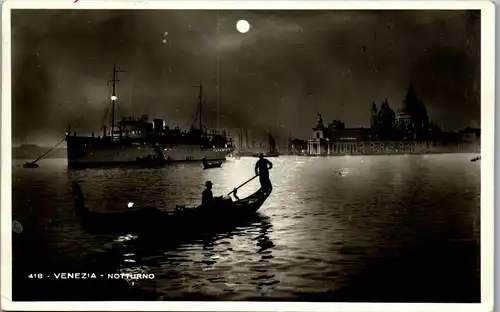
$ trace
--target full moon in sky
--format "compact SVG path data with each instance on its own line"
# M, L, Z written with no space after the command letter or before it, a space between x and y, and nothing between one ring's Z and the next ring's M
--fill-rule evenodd
M250 24L245 20L240 20L236 23L236 27L237 29L240 33L244 33L248 32L250 28Z

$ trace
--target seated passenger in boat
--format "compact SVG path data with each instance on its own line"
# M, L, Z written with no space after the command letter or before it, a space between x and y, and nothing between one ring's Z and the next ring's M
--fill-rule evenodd
M212 186L212 182L210 181L206 181L205 185L206 187L202 194L202 205L204 206L208 206L212 204L214 197L213 199Z
M207 181L205 184L206 188L203 192L202 195L202 205L205 206L212 206L217 204L218 202L221 203L224 201L229 201L233 202L231 198L226 196L226 197L222 196L214 197L212 191L212 187L213 185L211 181Z

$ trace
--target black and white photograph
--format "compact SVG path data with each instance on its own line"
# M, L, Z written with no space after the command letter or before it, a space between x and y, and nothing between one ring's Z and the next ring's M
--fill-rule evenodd
M2 273L9 271L9 295L2 290L2 307L53 302L122 302L121 308L141 301L187 308L190 302L230 302L232 311L238 311L238 304L259 303L255 311L282 301L286 309L312 310L335 303L408 304L475 304L486 311L492 308L494 69L493 4L480 1L457 1L425 6L417 1L355 5L325 3L317 7L306 2L257 4L192 1L138 6L69 0L62 6L18 6L13 2L3 13L4 46L3 81L2 126L2 223L9 227L7 239L2 229ZM71 308L85 311L86 305Z

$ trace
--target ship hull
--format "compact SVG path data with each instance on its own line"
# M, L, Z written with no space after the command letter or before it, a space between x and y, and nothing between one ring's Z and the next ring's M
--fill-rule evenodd
M209 161L224 161L227 155L234 150L230 148L202 148L198 145L169 145L153 143L135 142L114 142L105 144L101 141L71 137L67 139L68 147L68 168L75 168L123 167L158 167L177 162L191 162L202 161L204 158Z
M179 146L167 147L163 147L163 154L166 160L172 162L198 161L202 161L204 158L209 161L221 161L226 160L226 156L233 152L233 149L227 148L201 148L197 145L177 145Z

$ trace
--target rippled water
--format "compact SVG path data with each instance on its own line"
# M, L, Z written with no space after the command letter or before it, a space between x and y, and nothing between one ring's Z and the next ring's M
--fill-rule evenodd
M142 238L138 237L95 236L83 232L74 213L70 182L80 180L88 207L94 210L124 209L129 201L142 205L154 205L166 210L181 204L192 206L199 204L204 182L210 179L214 184L214 195L226 193L252 176L255 158L228 159L221 169L203 170L200 164L174 165L164 169L120 169L67 171L65 160L43 160L38 169L22 169L22 161L13 161L13 216L24 225L23 235L14 234L14 300L133 300L136 294L149 293L155 300L251 300L429 302L480 302L479 261L480 163L467 160L476 155L452 154L417 156L367 156L322 158L306 157L283 157L270 159L274 164L271 174L274 190L254 220L233 229L173 245L169 237ZM35 281L25 278L27 272L116 272L155 273L155 279L107 285L104 294L96 283L85 282ZM258 189L258 180L253 180L239 191L240 198ZM58 286L65 295L55 294Z

